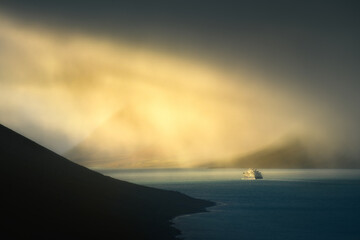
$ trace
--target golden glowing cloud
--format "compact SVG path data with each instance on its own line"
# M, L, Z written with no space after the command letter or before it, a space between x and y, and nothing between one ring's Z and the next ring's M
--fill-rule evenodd
M0 114L0 121L9 126L19 129L42 144L59 152L64 152L93 132L97 128L122 111L127 122L118 126L106 126L98 142L92 142L93 147L108 149L126 149L128 155L148 146L152 152L160 153L172 162L166 166L192 166L211 159L224 159L243 154L265 145L286 134L303 133L307 123L307 119L300 120L293 107L302 108L289 100L284 102L279 89L260 85L256 78L248 74L230 73L198 59L193 59L177 56L170 53L154 49L150 49L123 41L67 32L27 25L3 16L0 20ZM157 155L146 163L139 159L134 162L122 162L121 166L139 167L148 165L161 166L164 159ZM119 166L114 158L108 166ZM101 165L101 155L97 165Z

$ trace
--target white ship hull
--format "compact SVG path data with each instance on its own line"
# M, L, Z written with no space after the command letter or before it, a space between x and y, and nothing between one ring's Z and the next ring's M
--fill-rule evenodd
M241 179L246 180L250 180L263 179L262 175L261 177L244 177Z

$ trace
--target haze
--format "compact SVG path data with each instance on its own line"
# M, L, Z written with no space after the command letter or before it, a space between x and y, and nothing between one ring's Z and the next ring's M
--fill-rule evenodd
M339 68L309 65L310 72L295 74L294 68L283 66L282 72L276 52L265 57L275 59L272 70L265 62L257 61L246 52L243 56L237 52L231 55L226 44L216 41L216 48L205 49L194 40L192 47L170 43L165 45L133 41L125 32L116 36L57 24L42 24L36 17L31 21L25 20L18 14L3 11L0 15L0 122L60 154L64 154L85 140L99 129L104 129L95 142L91 141L91 147L103 149L121 149L127 153L120 167L145 167L150 166L188 167L197 166L210 161L224 161L291 139L300 139L314 159L331 162L340 155L357 159L359 155L359 111L357 105L358 76L354 67L352 72ZM105 156L98 156L93 166L118 166L119 156L104 164ZM354 48L352 55L343 61L351 61L355 65L359 50ZM183 37L188 44L190 38ZM182 53L181 46L187 48ZM120 120L115 124L113 118Z

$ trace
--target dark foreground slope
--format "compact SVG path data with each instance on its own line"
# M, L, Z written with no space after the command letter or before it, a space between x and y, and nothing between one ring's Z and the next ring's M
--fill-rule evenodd
M204 210L213 203L192 198L177 192L161 190L142 186L110 178L73 163L49 150L1 125L0 126L0 143L1 205L1 236L7 236L28 238L33 237L51 239L57 238L66 239L78 239L87 238L106 239L110 237L121 239L173 239L178 230L170 227L169 220L175 216Z

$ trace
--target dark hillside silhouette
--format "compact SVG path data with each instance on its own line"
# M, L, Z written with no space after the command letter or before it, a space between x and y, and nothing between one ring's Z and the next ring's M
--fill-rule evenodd
M87 238L106 239L110 237L121 239L173 239L178 231L170 226L169 220L178 215L202 211L207 207L212 206L212 202L192 198L178 192L156 189L129 183L124 181L116 180L76 164L5 127L0 124L0 133L1 187L2 191L1 204L1 214L2 218L1 235L7 235L13 238L20 237L24 238L35 237L39 239L80 239Z

